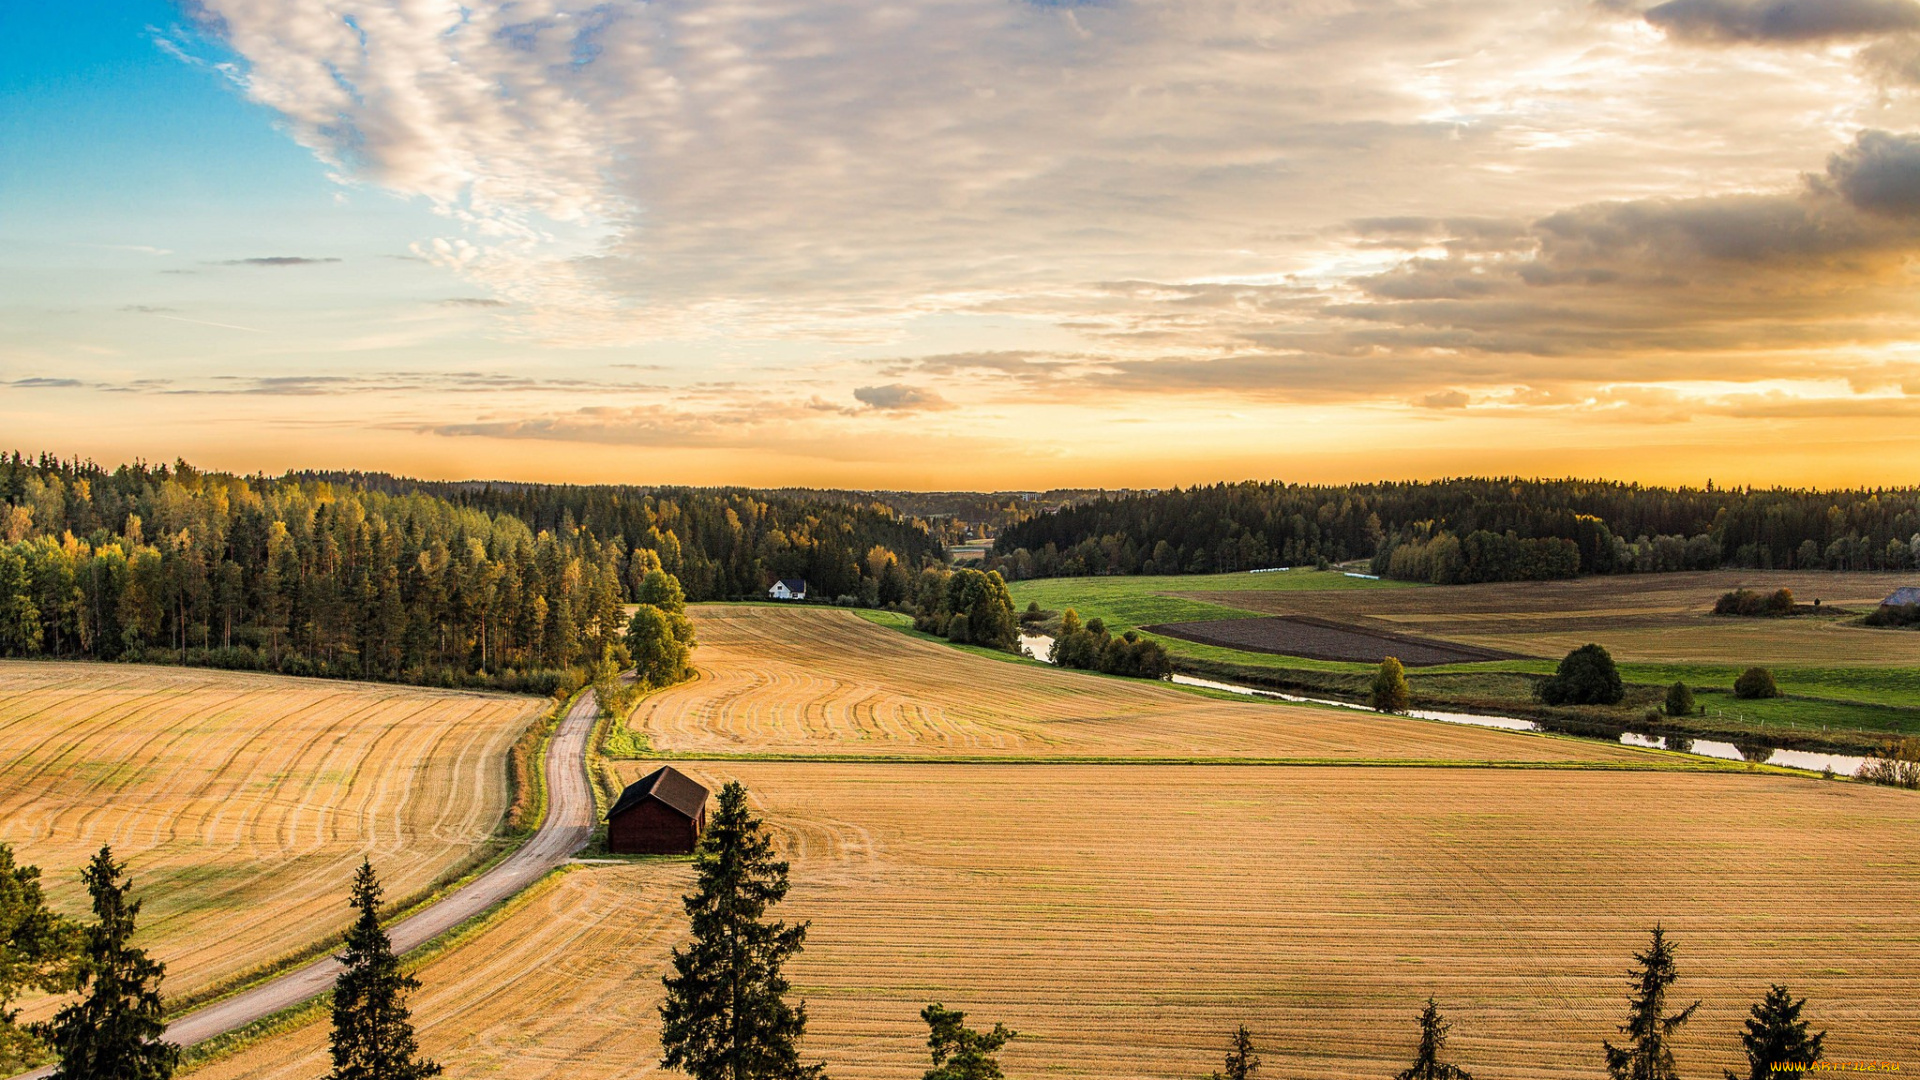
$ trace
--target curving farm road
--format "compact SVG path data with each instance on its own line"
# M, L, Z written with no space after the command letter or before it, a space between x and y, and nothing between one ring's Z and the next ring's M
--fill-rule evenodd
M555 731L546 756L547 816L533 837L489 871L426 908L388 927L395 952L404 954L516 894L565 861L587 843L597 817L585 766L585 750L599 708L592 689L583 693ZM239 1028L329 991L342 966L330 955L240 993L181 1016L168 1025L164 1038L184 1047ZM31 1079L51 1075L51 1066L23 1076Z

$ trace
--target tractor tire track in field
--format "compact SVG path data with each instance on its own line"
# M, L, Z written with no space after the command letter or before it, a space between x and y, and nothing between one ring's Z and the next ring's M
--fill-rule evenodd
M597 698L590 689L582 693L553 734L545 761L549 811L539 828L526 843L478 878L387 928L396 953L407 953L517 894L568 859L587 843L598 816L586 770L585 753L598 711ZM164 1038L184 1047L239 1029L328 992L342 967L332 955L182 1016L169 1023ZM38 1080L52 1074L51 1066L22 1075L20 1080ZM311 934L292 934L289 947L311 938ZM344 906L345 881L340 889Z

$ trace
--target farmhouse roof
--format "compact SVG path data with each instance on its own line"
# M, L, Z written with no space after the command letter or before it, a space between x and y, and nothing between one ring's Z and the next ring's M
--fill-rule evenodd
M608 813L609 821L649 799L654 799L692 819L699 815L710 794L702 785L670 766L664 766L627 787Z
M1883 606L1904 605L1920 605L1920 586L1910 586L1897 589L1883 602Z
M794 578L796 579L781 579L779 584L786 586L790 592L802 592L806 589L804 579Z

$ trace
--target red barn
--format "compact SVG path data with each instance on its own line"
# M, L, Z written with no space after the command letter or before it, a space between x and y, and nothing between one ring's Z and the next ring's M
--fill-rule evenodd
M664 766L625 788L608 815L608 847L611 852L643 854L679 854L693 852L706 823L706 805L709 793L702 785L669 766Z

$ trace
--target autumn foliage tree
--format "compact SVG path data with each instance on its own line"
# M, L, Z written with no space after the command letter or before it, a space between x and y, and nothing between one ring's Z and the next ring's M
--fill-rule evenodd
M1371 683L1370 694L1370 706L1377 711L1389 713L1403 713L1411 706L1410 690L1403 665L1396 657L1386 657L1381 661Z

